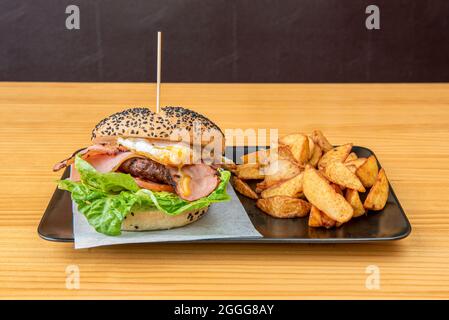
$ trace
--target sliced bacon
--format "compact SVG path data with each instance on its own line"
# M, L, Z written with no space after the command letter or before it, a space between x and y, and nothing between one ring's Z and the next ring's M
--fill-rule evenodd
M99 154L88 157L87 161L100 173L105 173L114 171L121 166L122 163L131 158L135 158L139 156L131 152L123 152L115 155Z
M99 154L88 157L86 161L90 164L99 172L104 173L116 171L116 169L120 167L122 163L131 158L140 157L135 154L131 152L123 152L116 155ZM75 168L73 162L71 165L71 172L70 179L74 181L79 181L80 177L78 172Z
M73 163L71 166L70 164L70 174L69 179L72 181L77 182L81 180L79 172L76 169Z
M175 192L174 188L172 186L165 184L161 184L150 181L137 178L134 178L137 184L140 188L146 189L154 191L160 191Z
M163 166L166 171L166 175L162 175L160 168L154 165L146 165L143 161L152 162L148 159L127 151L123 147L115 146L94 145L79 152L82 158L87 161L98 171L103 173L116 171L117 169L131 174L134 178L139 187L155 191L163 191L174 192L183 199L189 201L193 201L207 196L215 190L219 182L216 169L209 165L205 164L199 164L185 165L180 169L158 165ZM75 181L79 181L79 174L73 166L75 155L55 165L54 171L57 171L67 166L72 165L71 169L71 179ZM142 158L142 161L138 162L139 166L132 170L124 170L137 161L128 162L133 158ZM155 182L148 179L148 177L152 178L157 177L163 180ZM131 165L123 167L124 163L129 163ZM146 175L142 176L144 172Z
M116 145L109 145L95 144L97 145L92 145L74 154L70 157L61 161L54 165L53 171L58 171L74 163L75 156L79 154L84 160L95 155L115 155L128 150L122 146Z
M215 190L218 185L219 181L217 174L217 171L210 166L205 164L196 164L192 165L187 165L182 167L180 173L175 169L172 170L173 179L176 183L176 193L183 199L189 201L193 201L207 196ZM182 178L183 174L191 178L188 181L188 186L189 192L186 194L184 191L184 187L182 184Z

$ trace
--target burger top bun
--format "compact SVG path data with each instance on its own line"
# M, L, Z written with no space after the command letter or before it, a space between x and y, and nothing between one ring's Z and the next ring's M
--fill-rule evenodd
M100 121L95 127L92 132L92 141L95 143L105 143L114 141L119 137L126 137L145 138L175 141L180 141L186 139L180 134L187 134L190 139L190 144L196 143L204 146L209 144L214 141L214 137L221 139L224 145L224 137L223 133L217 125L203 115L188 109L181 107L176 107L168 106L162 108L159 114L147 108L130 108L114 114ZM194 128L201 131L201 136L194 132Z

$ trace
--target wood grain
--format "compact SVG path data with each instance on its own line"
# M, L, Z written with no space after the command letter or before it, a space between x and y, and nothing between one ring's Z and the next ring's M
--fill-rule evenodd
M36 229L60 174L51 172L52 165L75 150L89 143L90 129L103 117L129 106L155 106L155 86L151 84L35 83L0 83L0 90L0 222L0 298L325 298L449 298L449 85L445 84L258 84L163 84L161 105L181 105L193 108L214 120L223 128L278 128L281 134L321 128L334 144L351 142L374 150L384 167L413 227L412 235L398 242L358 245L289 245L185 244L129 245L75 251L71 244L46 242L38 237ZM81 289L68 291L65 286L65 267L72 264L78 265L81 272ZM368 290L365 286L367 265L377 265L382 273L380 290Z

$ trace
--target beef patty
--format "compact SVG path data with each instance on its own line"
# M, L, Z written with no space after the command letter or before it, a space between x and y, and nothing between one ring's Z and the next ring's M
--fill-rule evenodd
M132 158L125 161L121 166L119 170L123 172L128 173L135 177L155 182L160 183L166 184L174 186L175 182L173 179L169 169L164 165L147 158Z

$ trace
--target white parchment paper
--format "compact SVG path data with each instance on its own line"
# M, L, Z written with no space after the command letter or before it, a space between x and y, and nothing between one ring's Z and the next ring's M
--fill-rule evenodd
M124 232L118 236L106 236L95 231L88 223L86 219L77 209L75 204L73 205L74 221L74 230L75 248L80 249L111 245L133 243L146 243L165 242L188 241L212 239L255 238L259 238L263 236L255 229L251 222L231 185L228 184L227 191L231 198L230 202L216 203L212 204L208 212L199 220L189 225L179 228L158 231Z

